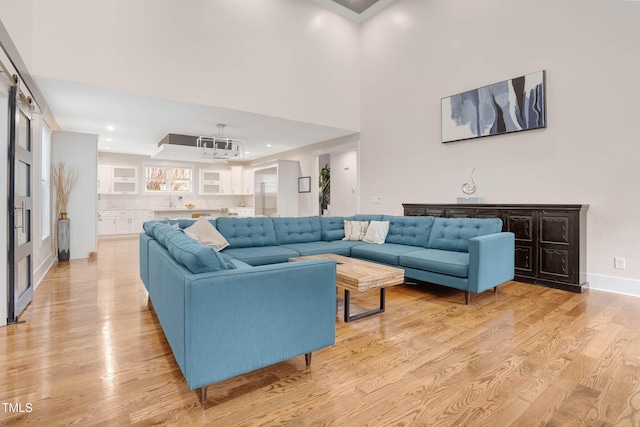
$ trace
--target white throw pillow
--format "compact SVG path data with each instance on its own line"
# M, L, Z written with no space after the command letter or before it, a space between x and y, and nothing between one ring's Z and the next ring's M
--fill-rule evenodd
M350 221L344 220L344 227L345 237L341 240L362 241L367 231L368 225L369 225L368 221Z
M390 221L371 221L368 228L365 236L362 240L367 243L380 244L384 243L389 230Z
M185 229L184 232L190 237L204 245L211 246L214 250L219 251L229 246L229 244L224 237L205 217L199 217L197 221L191 226Z

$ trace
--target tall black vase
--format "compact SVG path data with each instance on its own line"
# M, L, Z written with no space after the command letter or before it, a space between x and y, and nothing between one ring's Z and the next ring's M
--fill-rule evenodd
M61 213L58 222L58 261L68 261L70 258L70 221L66 213Z

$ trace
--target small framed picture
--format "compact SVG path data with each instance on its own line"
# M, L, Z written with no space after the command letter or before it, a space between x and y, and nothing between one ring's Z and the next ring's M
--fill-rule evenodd
M311 179L310 175L305 177L299 177L298 180L298 192L301 193L310 193L311 191Z

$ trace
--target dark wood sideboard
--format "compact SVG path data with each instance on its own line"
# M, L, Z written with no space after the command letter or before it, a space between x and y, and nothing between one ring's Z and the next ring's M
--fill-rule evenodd
M501 218L503 222L503 230L515 233L515 280L580 293L589 288L586 279L586 216L589 205L566 205L554 204L548 205L518 204L432 204L403 203L405 216L428 216L454 218L459 217L484 218L493 217Z

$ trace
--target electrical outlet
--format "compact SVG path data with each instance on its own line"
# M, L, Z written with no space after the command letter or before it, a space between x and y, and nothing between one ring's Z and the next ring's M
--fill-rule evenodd
M624 270L626 267L626 262L625 258L614 257L614 268Z
M371 197L371 203L374 204L380 204L382 203L382 199L381 196L375 196Z

